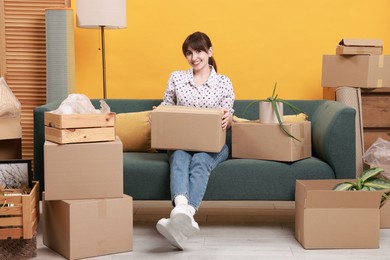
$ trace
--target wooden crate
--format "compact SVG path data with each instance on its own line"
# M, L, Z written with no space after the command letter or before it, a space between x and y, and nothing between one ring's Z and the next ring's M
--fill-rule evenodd
M115 141L115 113L93 114L82 114L60 115L47 112L45 114L45 139L54 142L61 144L106 141Z
M39 182L35 181L33 183L33 187L28 194L21 194L23 190L17 189L9 189L3 190L3 192L0 196L0 239L32 239L36 231L39 220Z

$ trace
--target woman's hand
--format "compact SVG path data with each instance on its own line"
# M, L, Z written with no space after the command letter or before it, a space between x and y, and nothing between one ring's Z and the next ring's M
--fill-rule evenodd
M222 116L222 129L226 130L227 129L231 127L232 123L232 115L229 110L225 109L222 109L222 110L224 114Z

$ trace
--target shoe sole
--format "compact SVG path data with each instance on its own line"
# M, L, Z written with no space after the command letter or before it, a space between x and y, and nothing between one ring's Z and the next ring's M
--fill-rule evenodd
M193 222L192 218L186 214L184 213L178 212L171 217L171 222L174 226L176 228L179 230L180 230L188 237L189 237L200 231L198 226L196 222L195 223L197 227L194 227L192 222Z
M167 239L170 243L170 244L179 249L182 250L184 249L182 245L173 237L167 229L166 227L159 223L157 223L156 227L159 233Z

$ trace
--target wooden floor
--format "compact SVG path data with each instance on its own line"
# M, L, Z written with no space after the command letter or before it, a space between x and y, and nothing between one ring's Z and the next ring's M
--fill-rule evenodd
M380 249L357 249L319 250L305 250L294 237L294 202L230 202L203 202L201 208L195 217L199 224L201 229L200 233L189 239L184 251L175 250L155 229L156 222L163 217L168 217L172 207L168 201L149 202L134 201L134 230L133 239L134 247L132 252L96 257L88 259L111 260L140 259L144 260L153 259L199 259L203 260L214 259L313 259L368 259L366 260L385 259L390 260L390 229L381 229ZM38 242L38 256L34 259L63 259L61 256L46 247L42 243L42 233L39 227Z

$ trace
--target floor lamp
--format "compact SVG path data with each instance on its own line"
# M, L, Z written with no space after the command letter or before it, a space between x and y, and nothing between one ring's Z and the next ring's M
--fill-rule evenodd
M81 28L100 29L101 33L102 59L103 81L103 98L106 99L107 98L106 77L106 68L105 45L105 37L104 33L105 29L119 29L126 28L127 24L126 19L126 0L76 0L76 16L77 26Z

